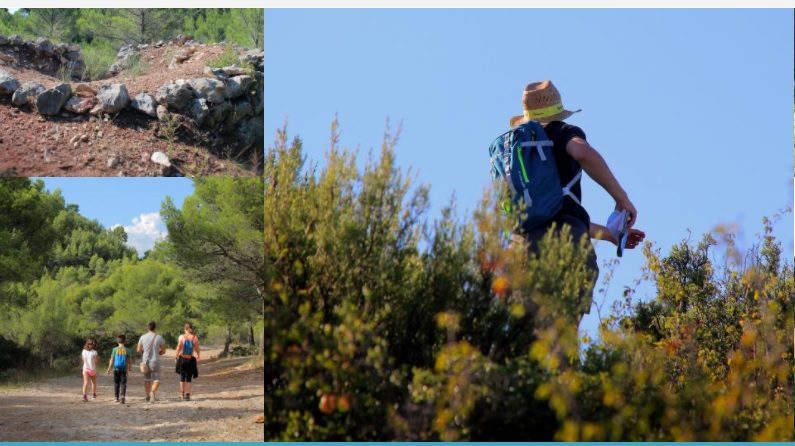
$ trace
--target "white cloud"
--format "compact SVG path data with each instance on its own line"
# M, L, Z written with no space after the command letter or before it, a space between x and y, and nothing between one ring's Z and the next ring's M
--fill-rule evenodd
M152 249L155 243L163 239L167 236L167 230L163 221L159 213L155 212L151 213L146 213L132 219L132 225L125 225L124 228L128 238L127 245L137 250L140 255L147 251Z

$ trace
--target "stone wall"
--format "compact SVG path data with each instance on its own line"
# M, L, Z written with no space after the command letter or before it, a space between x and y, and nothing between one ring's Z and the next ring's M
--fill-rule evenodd
M34 41L25 40L15 35L8 37L0 35L0 66L7 65L31 68L46 74L54 76L64 72L73 80L81 80L85 70L85 64L80 53L79 45L54 44L45 38L38 38Z
M10 97L13 106L35 109L37 113L47 116L77 114L108 115L120 113L126 109L149 116L160 121L189 120L198 128L206 130L216 136L217 145L258 150L264 149L263 135L264 87L262 67L263 53L254 51L241 55L240 64L224 67L205 67L204 77L177 80L162 85L153 92L142 92L132 97L123 83L104 82L100 85L62 83L53 88L47 89L35 82L21 82L4 70L0 69L0 97Z

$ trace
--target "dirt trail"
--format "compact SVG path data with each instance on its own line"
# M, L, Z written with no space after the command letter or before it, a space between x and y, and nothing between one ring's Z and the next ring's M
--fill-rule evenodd
M264 426L255 422L255 418L262 414L264 405L264 375L262 369L253 369L245 365L249 358L215 359L220 350L207 350L202 353L210 359L199 362L199 378L195 381L191 401L180 401L178 389L178 377L173 368L174 351L169 349L162 359L161 382L157 403L144 403L143 378L136 362L128 379L127 404L123 405L114 402L112 377L101 373L98 377L98 398L87 403L82 402L82 378L78 372L71 376L31 384L24 388L0 389L0 441L264 441ZM102 358L106 368L107 358Z

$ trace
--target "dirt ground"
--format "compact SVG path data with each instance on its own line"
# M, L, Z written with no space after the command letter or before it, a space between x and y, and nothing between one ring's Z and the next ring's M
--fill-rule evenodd
M224 174L232 176L253 175L252 162L258 163L262 160L239 159L238 154L210 148L205 134L187 129L180 129L173 134L163 129L158 121L133 110L126 110L106 120L84 115L67 114L47 117L37 114L31 104L21 108L13 106L9 97L0 99L0 176L162 176L161 168L149 160L152 152L159 151L167 154L176 168L175 175L200 176ZM161 48L152 47L141 52L140 69L133 75L123 71L114 77L86 83L96 89L107 83L124 83L131 98L141 92L153 94L159 86L175 80L202 77L205 65L224 51L223 45L201 45L188 60L172 69L168 68L173 55L183 47L168 45ZM2 68L21 82L34 81L49 89L61 83L58 79L30 68L3 66ZM73 146L77 137L78 147Z
M157 403L146 403L144 399L143 378L136 361L128 378L127 404L123 405L114 402L112 376L105 375L103 366L98 377L98 399L82 403L82 378L78 371L72 376L44 381L21 388L0 388L0 441L264 441L264 426L255 419L263 414L264 402L264 371L245 365L250 358L216 359L219 349L202 351L208 359L199 362L199 378L195 380L191 401L182 401L179 394L178 375L173 371L174 351L170 349L162 359L161 384ZM107 358L102 358L105 367Z

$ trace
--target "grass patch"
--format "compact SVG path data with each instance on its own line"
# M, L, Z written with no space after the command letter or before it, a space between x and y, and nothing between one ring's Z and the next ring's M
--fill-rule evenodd
M26 386L28 384L45 380L59 378L79 373L79 369L75 367L63 367L61 368L33 369L11 369L0 371L0 389L14 389Z
M105 42L93 42L90 44L86 44L81 47L81 53L86 67L83 76L83 81L95 80L101 78L108 70L115 60L117 51L113 46Z
M128 59L128 63L127 68L124 69L124 73L131 77L136 77L144 74L145 68L141 60L140 54L135 54Z
M208 66L215 68L220 67L224 67L239 63L239 56L237 52L231 45L227 45L222 53L216 57L208 61Z

